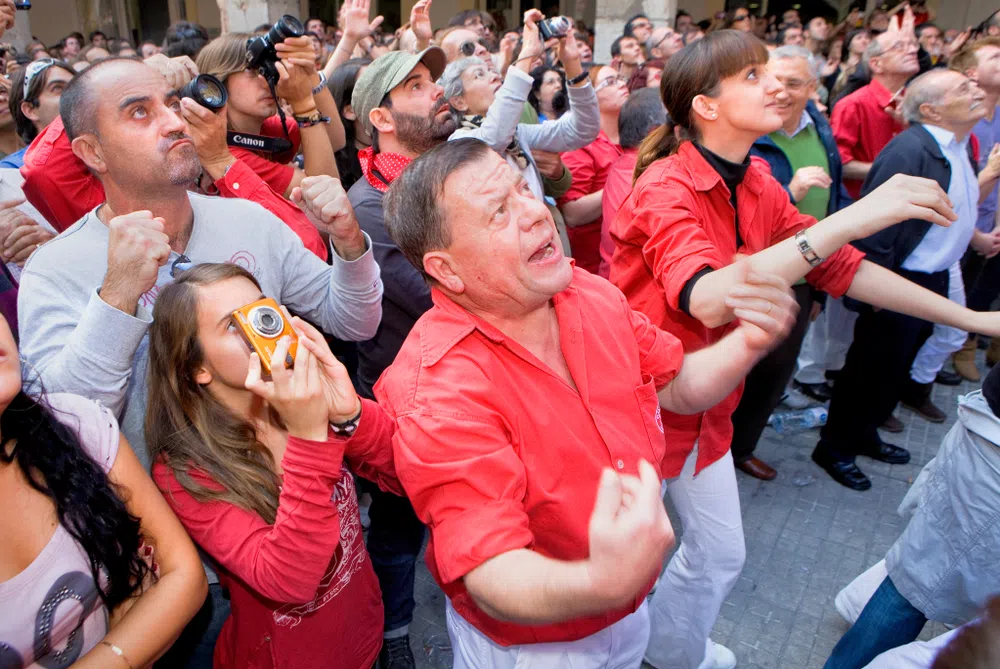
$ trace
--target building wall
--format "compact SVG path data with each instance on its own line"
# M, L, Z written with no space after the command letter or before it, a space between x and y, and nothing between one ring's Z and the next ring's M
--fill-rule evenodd
M54 45L71 32L78 31L85 33L83 22L78 6L77 0L44 0L40 2L35 2L33 8L27 12L17 12L17 14L30 14L30 25L32 34L50 46Z

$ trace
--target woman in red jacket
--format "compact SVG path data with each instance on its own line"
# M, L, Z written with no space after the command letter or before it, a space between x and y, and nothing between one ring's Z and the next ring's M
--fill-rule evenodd
M655 324L679 337L687 349L705 348L728 332L744 307L762 297L734 285L756 269L781 276L789 285L802 277L834 296L848 295L865 303L964 328L981 327L1000 332L997 317L969 311L868 261L848 244L906 219L922 219L945 225L955 218L945 193L934 181L898 175L864 200L819 222L800 213L766 169L748 160L753 141L782 127L775 103L785 94L779 82L764 70L769 54L753 35L724 29L691 44L670 59L662 76L661 95L673 123L652 133L640 149L635 187L610 228L616 245L609 278L625 293L632 307L647 314ZM743 389L739 388L713 409L695 416L664 415L668 450L661 469L685 529L682 545L669 564L651 606L652 635L645 659L658 669L735 666L733 654L707 639L722 603L740 573L746 555L734 469L729 447L732 435L731 415ZM867 456L895 461L902 450L884 444Z
M319 332L296 317L290 321L299 338L292 370L275 363L271 381L261 381L261 362L244 342L231 312L263 298L254 276L232 264L204 264L187 271L159 294L150 333L149 403L146 430L155 481L193 539L220 567L220 582L229 590L232 610L215 647L214 665L217 669L255 667L370 669L382 644L383 611L378 583L364 545L352 472L356 472L398 494L390 443L393 425L375 403L357 398L344 367L336 361ZM287 338L280 340L271 359L284 360L289 347Z

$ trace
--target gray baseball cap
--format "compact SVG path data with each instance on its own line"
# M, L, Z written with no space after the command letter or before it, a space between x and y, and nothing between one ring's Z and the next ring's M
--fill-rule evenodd
M391 52L379 57L372 62L357 81L353 90L351 102L354 111L368 132L372 133L372 125L369 118L370 111L378 107L386 95L409 75L418 63L423 63L430 72L431 78L435 81L441 77L447 63L445 53L438 47L432 46L416 54L404 52Z

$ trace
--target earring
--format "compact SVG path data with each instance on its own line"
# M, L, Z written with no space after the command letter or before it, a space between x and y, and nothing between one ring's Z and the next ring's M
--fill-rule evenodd
M717 118L717 113L713 112L710 117L713 120Z

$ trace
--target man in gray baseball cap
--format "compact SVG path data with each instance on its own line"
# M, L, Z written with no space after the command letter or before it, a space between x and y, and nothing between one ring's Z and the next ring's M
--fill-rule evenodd
M356 82L350 103L371 137L371 146L358 154L364 176L347 193L361 228L370 235L374 256L380 267L383 284L383 318L375 337L358 345L358 392L371 399L374 382L392 362L417 319L432 306L429 288L418 271L409 263L388 236L384 228L382 202L385 191L413 159L448 139L457 126L440 86L435 83L445 69L446 56L439 47L431 47L419 53L391 52L374 60ZM425 531L408 501L372 486L364 487L372 495L368 549L381 587L385 612L384 643L379 666L391 669L408 669L415 666L407 635L414 605L414 572Z

